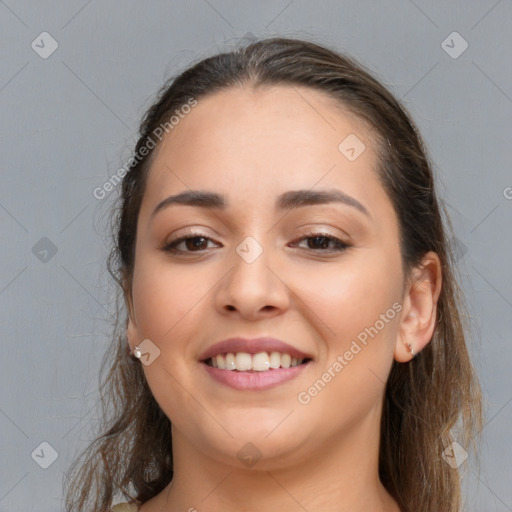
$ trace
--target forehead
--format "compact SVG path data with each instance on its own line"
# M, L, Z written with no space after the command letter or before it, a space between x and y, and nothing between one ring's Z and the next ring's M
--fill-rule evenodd
M348 131L356 132L363 138L369 139L373 137L372 131L362 119L349 111L342 103L324 92L291 84L282 85L251 87L233 87L199 98L197 104L166 137L163 146L170 144L178 147L182 141L193 138L196 145L212 145L213 140L223 142L223 146L234 150L242 144L248 151L259 142L263 142L269 148L278 146L284 149L291 147L297 153L310 147L316 143L322 143L324 148L331 143L336 150L338 139ZM299 148L300 141L306 144Z
M154 156L140 215L145 215L148 208L170 195L187 190L208 190L234 197L228 203L245 202L248 207L269 203L272 208L276 197L289 189L339 189L376 209L384 201L389 201L377 176L376 145L372 131L367 124L326 93L303 87L280 85L255 89L248 87L233 87L198 99L197 103L163 139ZM346 152L347 148L357 150L356 158Z

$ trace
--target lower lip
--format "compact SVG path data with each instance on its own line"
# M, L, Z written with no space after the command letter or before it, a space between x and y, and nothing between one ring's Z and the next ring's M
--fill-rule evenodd
M298 366L287 368L270 369L262 372L254 371L250 371L224 370L210 366L205 363L201 363L211 377L221 383L238 390L253 390L258 391L273 388L291 380L296 377L308 366L310 362Z

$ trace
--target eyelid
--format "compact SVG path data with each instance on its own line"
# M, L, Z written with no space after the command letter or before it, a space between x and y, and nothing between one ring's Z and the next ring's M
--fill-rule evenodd
M341 227L334 226L329 223L321 222L316 223L309 223L299 226L297 230L299 234L298 236L311 236L311 234L319 235L328 236L339 239L347 244L352 243L353 237L346 231L340 228Z
M214 238L205 232L203 232L199 229L191 228L189 227L179 231L169 239L169 237L166 238L162 248L164 249L170 245L179 243L187 239L192 238L204 238L208 240L213 242L218 243Z

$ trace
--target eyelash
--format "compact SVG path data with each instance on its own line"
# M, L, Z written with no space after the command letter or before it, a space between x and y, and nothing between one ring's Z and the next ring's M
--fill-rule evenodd
M299 239L299 241L317 238L321 238L328 239L329 243L335 240L335 247L330 249L308 249L317 253L329 254L341 252L352 246L331 235L324 233L311 233ZM203 249L196 251L183 251L175 248L184 241L200 238L207 240L213 240L200 233L189 232L166 245L162 249L163 251L176 254L183 253L187 253L189 254L196 253L200 254L207 249Z

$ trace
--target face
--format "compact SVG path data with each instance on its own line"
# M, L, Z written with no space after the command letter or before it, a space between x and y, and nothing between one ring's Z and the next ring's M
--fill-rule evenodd
M357 119L321 93L305 88L277 86L264 89L234 88L206 97L164 138L151 167L139 215L128 336L131 347L150 339L150 364L142 366L154 396L173 424L173 442L180 442L219 461L241 466L240 455L251 442L261 454L260 467L272 468L293 464L348 441L378 442L382 397L397 343L404 286L397 219L391 203L376 175L377 157L372 147L371 132ZM217 195L207 203L165 200L191 190ZM246 338L245 344L212 347L225 339ZM253 341L265 336L280 340L289 346ZM237 371L213 367L233 363L227 353L232 351ZM288 365L288 354L295 357L293 368L263 368Z

